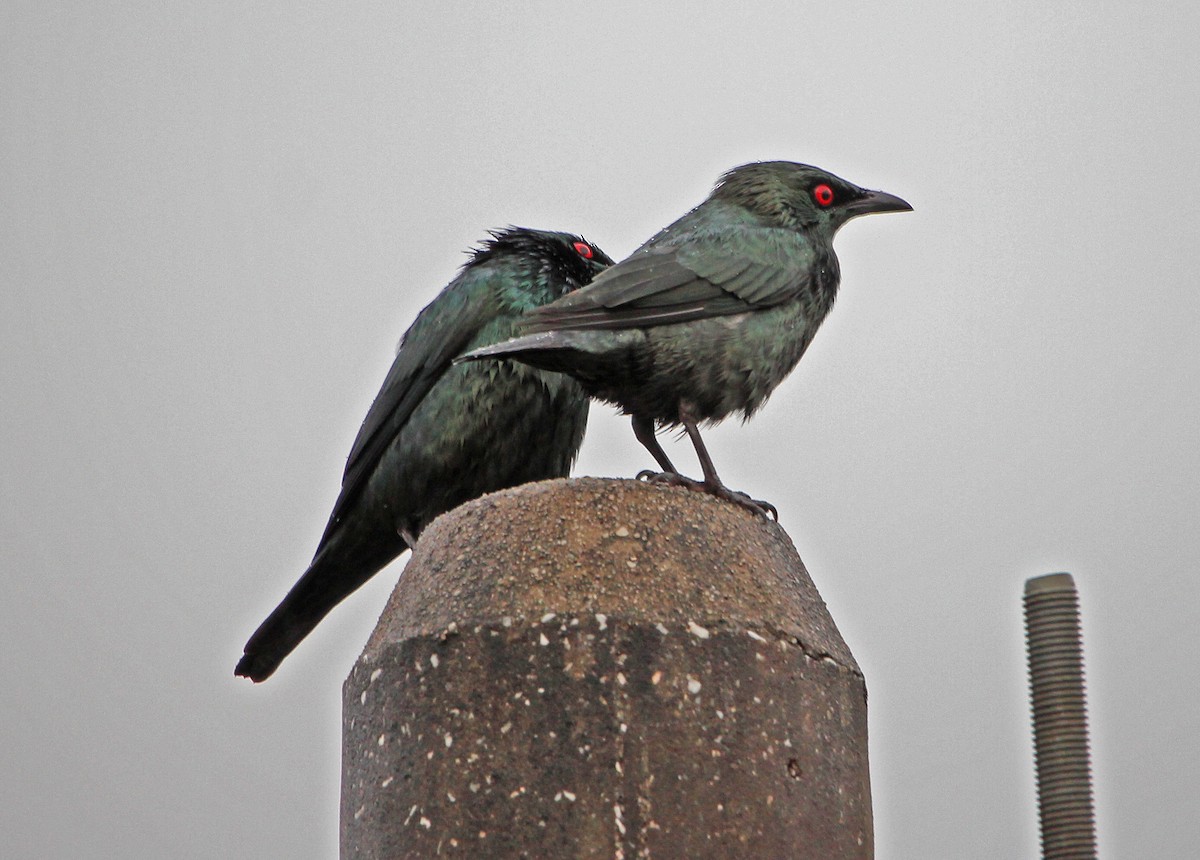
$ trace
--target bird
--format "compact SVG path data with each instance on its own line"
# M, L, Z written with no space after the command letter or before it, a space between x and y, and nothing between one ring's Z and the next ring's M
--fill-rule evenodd
M511 337L524 313L585 285L613 262L599 247L578 235L513 227L489 233L448 285L422 310L403 337L394 360L351 448L336 501L310 566L247 642L234 674L262 682L335 606L403 552L414 547L423 529L440 514L483 494L528 482L566 476L581 446L590 402L578 383L569 377L514 362L455 366L453 360L468 350Z
M713 424L736 412L749 419L798 363L836 300L841 271L831 243L837 230L850 219L870 213L911 211L909 203L889 193L867 190L819 168L788 161L762 161L738 166L722 174L706 200L642 244L633 254L600 274L590 285L527 313L519 337L468 352L459 360L514 359L537 368L569 374L591 395L630 416L634 435L654 458L663 472L642 472L640 478L704 491L778 519L775 507L725 487L701 438L699 424ZM679 473L656 438L659 430L681 429L691 439L704 476L700 482Z

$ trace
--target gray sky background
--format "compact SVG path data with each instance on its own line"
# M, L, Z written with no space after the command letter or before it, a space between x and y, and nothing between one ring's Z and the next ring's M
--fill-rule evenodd
M1200 842L1200 663L1198 323L1200 16L1194 3L922 4L612 3L590 11L558 3L434 4L61 3L8 0L0 11L0 654L0 853L14 857L328 858L337 852L341 686L401 569L394 565L332 615L264 687L231 676L244 640L305 567L326 520L349 446L403 331L489 228L510 223L582 232L618 259L703 198L720 171L751 159L802 160L911 200L916 212L854 221L838 238L844 281L838 305L803 362L752 424L725 423L706 438L727 483L774 502L868 679L879 858L1033 857L1038 851L1019 599L1026 576L1069 569L1082 587L1101 841L1106 856L1188 858ZM652 465L623 420L597 406L576 473L627 476ZM695 471L686 442L668 450Z

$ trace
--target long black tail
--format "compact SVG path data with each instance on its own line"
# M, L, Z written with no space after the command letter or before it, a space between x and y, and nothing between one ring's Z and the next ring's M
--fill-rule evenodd
M324 552L319 554L279 605L251 636L235 669L235 675L249 678L256 682L262 682L272 675L283 661L334 607L362 585L390 561L394 554L381 559L378 564L350 565Z

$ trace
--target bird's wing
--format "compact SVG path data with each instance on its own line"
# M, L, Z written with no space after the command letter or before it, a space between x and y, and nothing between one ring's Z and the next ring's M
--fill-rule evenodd
M408 420L412 412L486 323L489 316L488 291L464 289L462 283L452 285L423 310L406 333L382 386L367 414L352 447L344 473L341 491L332 512L322 540L323 544L339 521L346 507L362 488L387 447Z
M531 312L527 331L600 328L613 329L652 326L738 313L779 304L799 294L811 276L814 256L809 245L791 231L757 228L689 237L686 241L650 245L598 276L589 286Z

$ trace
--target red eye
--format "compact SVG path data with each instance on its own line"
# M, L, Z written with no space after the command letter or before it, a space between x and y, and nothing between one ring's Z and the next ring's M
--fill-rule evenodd
M593 249L587 244L583 242L574 242L574 248L580 256L586 259L593 259Z
M825 207L830 206L834 200L834 193L832 188L827 184L819 184L813 190L813 196L818 205Z

